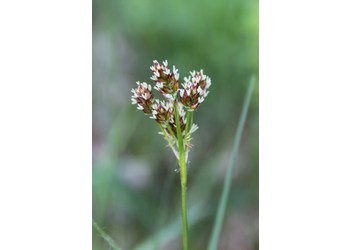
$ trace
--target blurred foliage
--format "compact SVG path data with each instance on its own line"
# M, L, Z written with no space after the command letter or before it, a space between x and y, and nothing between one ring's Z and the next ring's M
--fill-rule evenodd
M254 74L258 77L258 0L219 1L199 0L194 1L118 0L93 0L93 131L93 187L93 219L124 249L181 249L180 209L180 183L175 159L162 137L157 134L159 127L130 104L131 90L137 80L151 83L149 67L154 59L165 60L179 68L180 78L189 75L189 71L203 69L212 79L210 94L193 116L200 129L194 133L193 148L190 154L188 201L192 215L190 219L190 249L206 249L222 188L223 178L249 79ZM258 178L259 174L258 161L259 157L258 132L258 87L256 87L242 141L225 221L220 242L219 249L258 249ZM93 250L109 249L108 244L93 230Z

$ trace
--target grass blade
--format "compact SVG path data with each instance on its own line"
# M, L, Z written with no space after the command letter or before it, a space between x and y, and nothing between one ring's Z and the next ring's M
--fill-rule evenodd
M117 250L121 250L121 249L116 243L103 229L99 227L97 223L93 220L93 222L92 220L93 226L103 238L109 245L112 249Z
M255 77L253 76L250 81L248 89L245 98L240 118L233 144L232 151L229 163L226 172L224 184L221 196L218 210L217 210L215 222L211 237L209 244L208 250L216 250L218 243L226 208L230 190L232 178L232 176L234 169L238 152L243 130L245 124L248 111L254 87L255 81Z

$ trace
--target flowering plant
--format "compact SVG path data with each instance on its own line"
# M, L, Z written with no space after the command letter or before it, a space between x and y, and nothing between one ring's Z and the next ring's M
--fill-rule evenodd
M183 231L183 241L184 249L188 249L187 217L186 198L187 176L187 165L189 149L191 148L191 134L197 130L198 126L193 123L193 113L204 100L209 93L208 89L211 84L211 80L208 76L204 75L203 70L197 71L192 71L188 77L184 77L184 82L180 84L178 70L174 65L171 71L166 60L161 64L154 59L153 64L150 68L152 75L150 79L154 81L155 85L148 84L145 82L136 82L137 88L130 90L133 94L131 98L132 104L137 105L137 109L141 110L148 116L156 121L160 126L160 134L164 137L177 159L180 167L180 173L182 192L182 209ZM164 98L163 100L155 99L152 89L158 91Z

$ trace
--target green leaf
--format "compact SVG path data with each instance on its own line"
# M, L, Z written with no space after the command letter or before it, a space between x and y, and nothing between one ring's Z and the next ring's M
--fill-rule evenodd
M209 244L208 250L216 250L218 243L225 213L226 209L232 181L232 177L239 149L240 142L242 137L243 129L245 124L248 111L250 104L255 82L255 77L253 76L250 81L246 94L242 110L239 122L233 144L232 149L230 160L226 172L224 184L220 200L219 206L217 212L214 226Z

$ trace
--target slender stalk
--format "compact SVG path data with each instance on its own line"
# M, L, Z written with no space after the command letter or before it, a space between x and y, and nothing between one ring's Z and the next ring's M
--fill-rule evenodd
M100 227L99 226L93 219L92 221L93 227L96 229L103 238L109 245L112 249L117 250L121 250L121 249L111 237Z
M186 123L186 134L188 133L192 125L192 113L194 112L189 112L188 110L187 114Z
M191 114L190 117L190 126L191 124L190 129L192 127L193 123L194 111L190 112L187 112Z
M186 118L186 122L185 137L190 136L189 133L190 129L191 130L193 122L193 112L187 111ZM189 148L189 141L186 140L186 142L184 146L185 148L185 152L187 152L188 154ZM187 161L187 155L185 156L186 158L186 163Z
M187 189L187 181L183 179L187 179L186 166L185 157L183 157L183 159L180 164L181 164L180 168L183 169L181 176L186 176L186 178L181 178L181 197L182 205L181 203L182 211L182 220L183 242L184 250L188 250L188 234L187 215L187 204L186 199L187 199L186 195Z
M181 130L181 126L179 117L179 113L176 102L174 102L174 107L176 123L177 131L177 135L179 154L180 175L181 179L181 187L182 209L182 215L183 237L183 248L184 250L188 250L188 233L187 212L187 204L186 199L187 199L186 195L187 185L187 171L186 160L185 151L182 132Z

